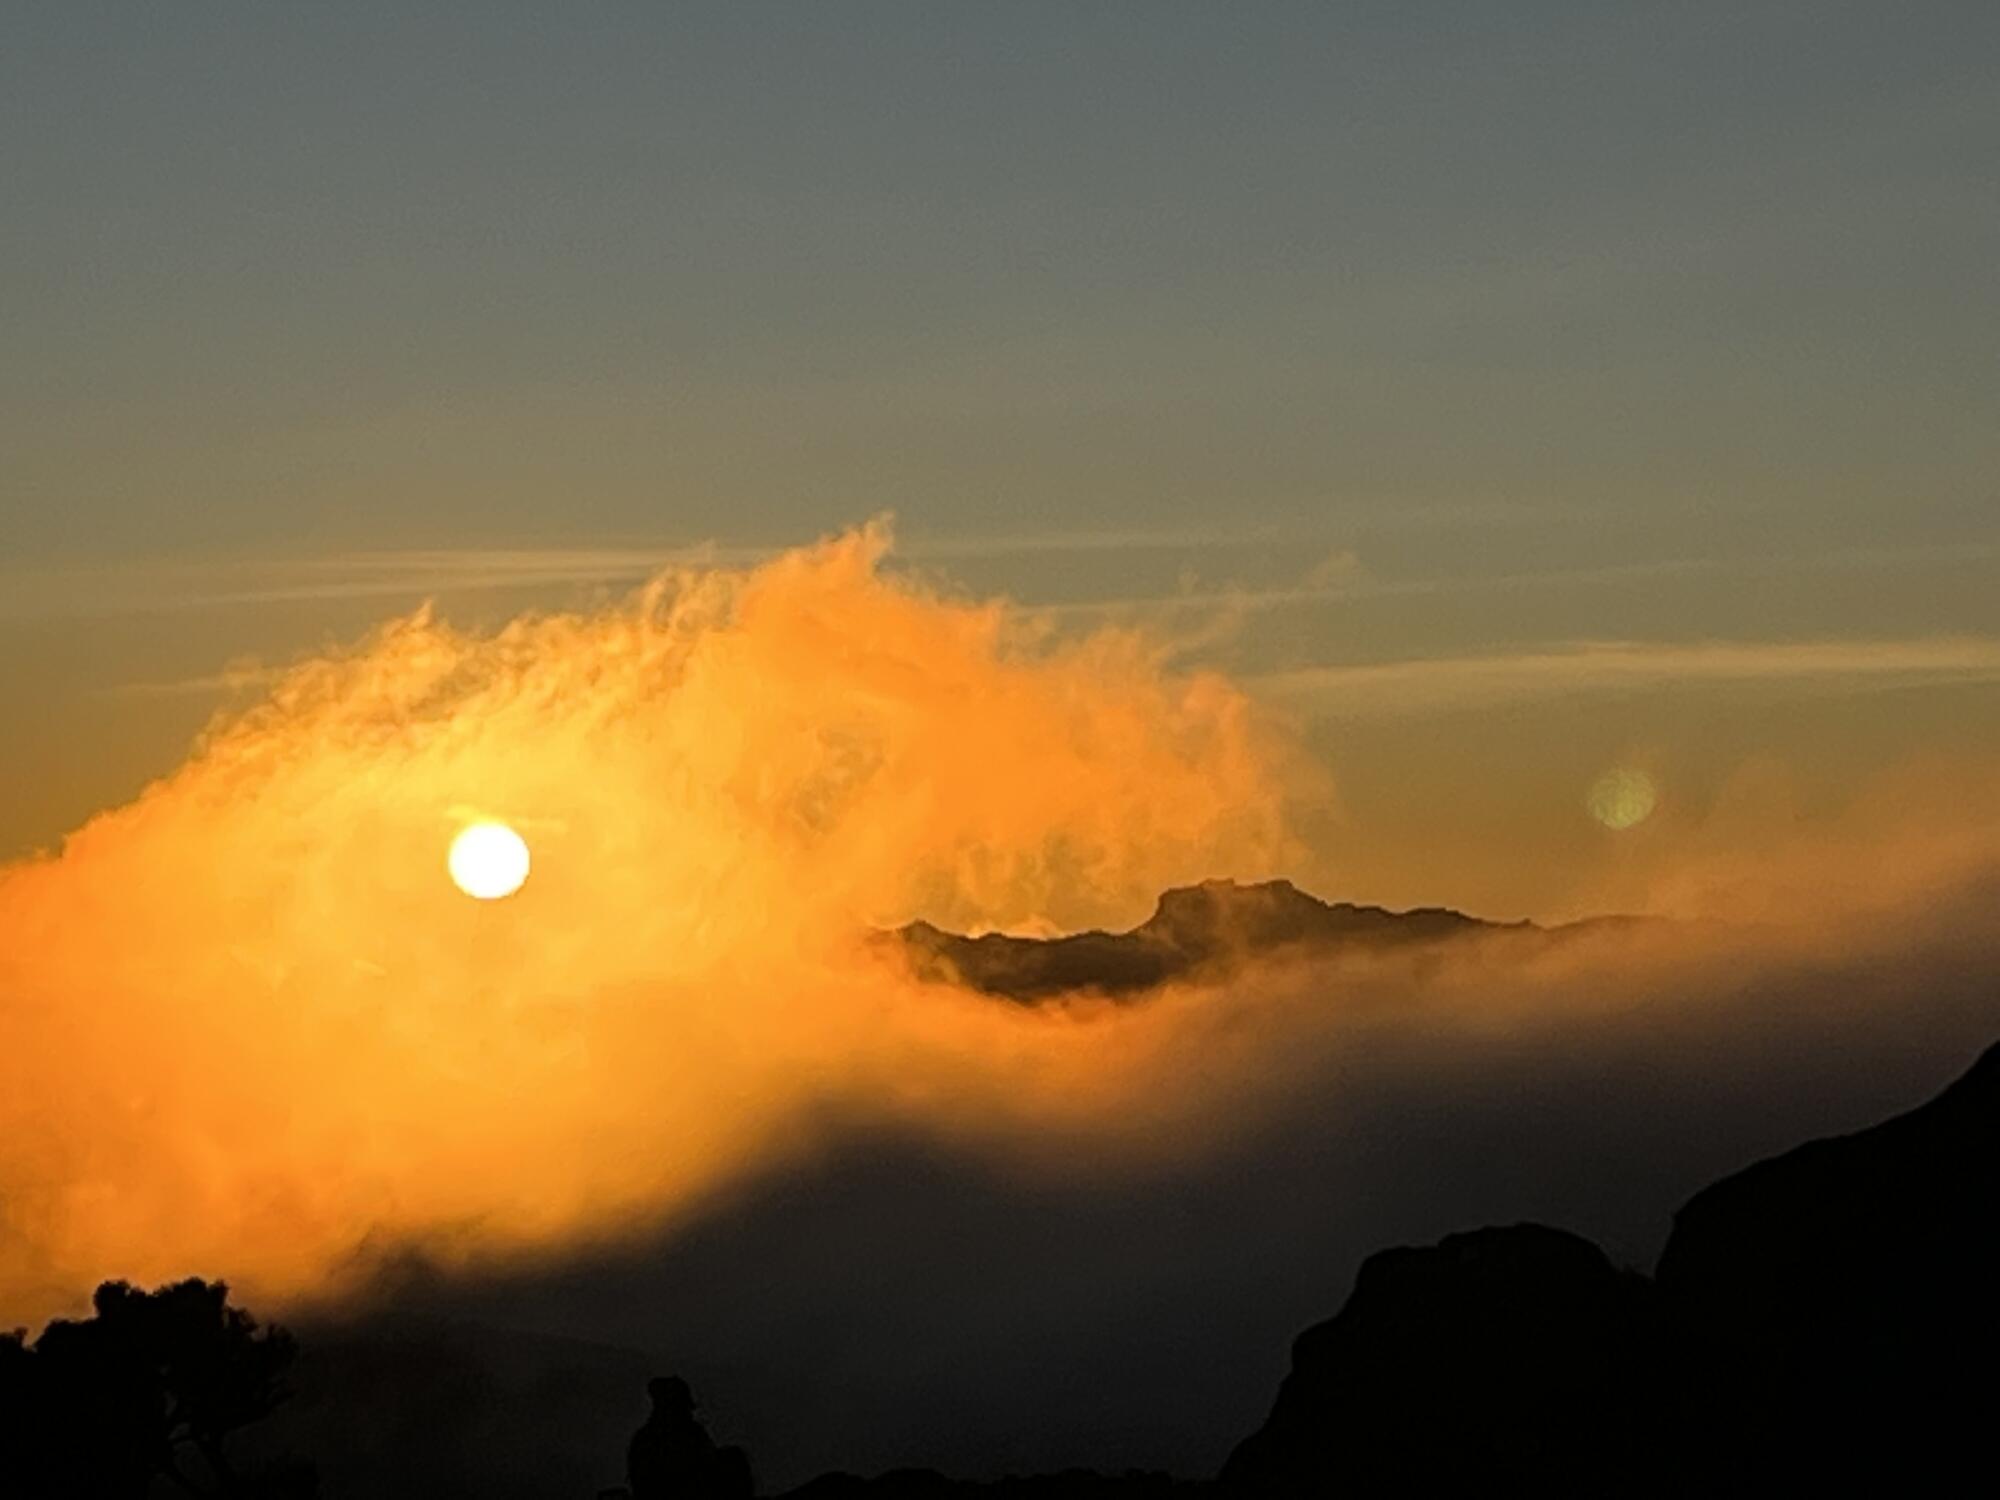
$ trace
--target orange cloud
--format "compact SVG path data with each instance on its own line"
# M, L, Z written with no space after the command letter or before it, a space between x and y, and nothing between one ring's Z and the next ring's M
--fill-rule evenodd
M1240 691L1215 675L1170 673L1143 637L1112 630L1061 643L1036 634L1003 605L952 600L880 571L887 535L873 527L742 570L683 570L603 613L524 616L492 636L463 635L424 611L281 677L262 706L215 727L185 766L71 836L61 854L0 872L0 1043L12 1075L0 1107L0 1308L19 1318L64 1305L97 1277L225 1273L277 1299L319 1286L370 1245L537 1247L659 1215L798 1138L807 1115L827 1105L900 1109L980 1091L1066 1107L1095 1045L1043 1017L900 989L857 952L857 932L922 913L944 922L1071 925L1136 917L1163 885L1222 872L1260 876L1288 864L1289 753ZM464 899L444 877L444 852L456 828L478 815L510 820L534 845L534 876L519 896L491 906Z

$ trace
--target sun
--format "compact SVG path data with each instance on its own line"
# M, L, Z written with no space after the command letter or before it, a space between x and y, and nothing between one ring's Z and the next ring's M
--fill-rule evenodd
M531 861L528 846L514 829L498 821L482 821L467 826L453 839L446 862L452 880L465 894L481 900L499 900L519 890L529 875Z

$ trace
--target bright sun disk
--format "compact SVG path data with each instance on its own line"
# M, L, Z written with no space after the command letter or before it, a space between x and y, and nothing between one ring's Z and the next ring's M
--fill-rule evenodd
M515 893L526 880L531 864L528 846L518 833L502 822L484 821L465 827L452 841L447 862L451 879L464 893L481 900L497 900Z

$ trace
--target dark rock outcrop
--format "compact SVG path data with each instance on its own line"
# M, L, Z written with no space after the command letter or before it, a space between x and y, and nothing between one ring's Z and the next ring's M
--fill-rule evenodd
M1711 1185L1682 1208L1653 1280L1614 1268L1594 1246L1566 1232L1529 1225L1450 1236L1433 1248L1389 1250L1368 1259L1342 1312L1300 1336L1270 1419L1232 1454L1220 1483L1240 1495L1495 1493L1670 1495L1961 1493L1990 1488L1992 1416L2000 1402L2000 1046L1944 1093L1918 1109L1856 1134L1813 1142Z
M1915 1110L1853 1135L1815 1141L1726 1178L1699 1193L1679 1211L1656 1275L1682 1337L1683 1377L1713 1404L1706 1431L1720 1436L1712 1467L1734 1474L1745 1489L1848 1488L1864 1477L1901 1488L1972 1463L1990 1465L1992 1416L2000 1407L2000 1045L1941 1095Z
M1654 1443L1656 1303L1645 1277L1615 1268L1597 1247L1566 1231L1524 1224L1449 1236L1435 1247L1386 1250L1364 1262L1351 1297L1336 1318L1308 1329L1294 1344L1292 1366L1266 1424L1235 1449L1220 1477L1231 1494L1290 1496L1474 1493L1636 1493L1634 1461Z

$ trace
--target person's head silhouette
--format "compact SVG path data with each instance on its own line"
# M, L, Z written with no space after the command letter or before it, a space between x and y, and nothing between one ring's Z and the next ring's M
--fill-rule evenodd
M691 1389L685 1380L677 1376L657 1377L648 1382L648 1392L657 1414L669 1416L683 1416L693 1413L694 1403Z

